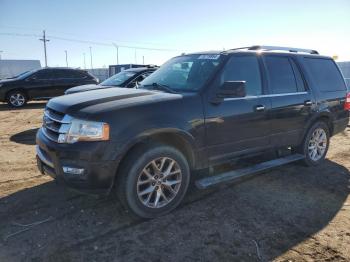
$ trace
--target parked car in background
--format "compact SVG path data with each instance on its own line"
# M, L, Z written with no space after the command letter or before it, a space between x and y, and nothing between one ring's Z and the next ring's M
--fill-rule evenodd
M213 52L205 52L182 55L171 59L143 81L138 89L115 88L118 90L104 89L58 97L49 101L44 113L43 124L36 135L38 168L42 173L46 173L69 186L83 191L105 193L115 190L122 204L138 216L148 218L159 216L169 212L180 204L188 188L192 171L263 154L270 151L288 151L289 157L283 160L302 160L307 166L316 166L324 161L332 136L344 130L349 123L350 97L339 69L331 57L319 55L317 51L293 48L264 46L252 47ZM237 177L235 173L229 172L206 178L205 183L211 184ZM203 185L203 179L195 181L197 185Z
M84 70L67 68L45 68L31 71L23 73L14 78L2 80L0 82L0 102L7 102L10 106L17 107L21 107L31 100L43 100L58 96L63 95L66 90L74 86L85 84L97 84L99 80Z
M104 88L119 87L134 88L139 83L152 73L158 69L158 67L142 67L140 68L134 68L128 69L118 73L107 79L98 85L89 85L77 86L66 90L65 94L69 94L87 91Z

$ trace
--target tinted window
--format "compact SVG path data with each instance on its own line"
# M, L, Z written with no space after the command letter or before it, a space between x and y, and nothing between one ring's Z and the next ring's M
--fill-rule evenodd
M341 75L335 64L332 59L310 58L305 58L305 62L306 66L310 73L316 85L320 90L325 92L341 90L347 90Z
M42 80L51 79L53 76L52 72L49 70L41 70L39 71L34 74L33 73L33 77L37 78L35 79Z
M51 72L54 79L59 79L66 78L66 73L65 71L67 70L52 70Z
M58 71L57 74L59 77L59 78L72 79L79 79L84 77L86 75L83 75L81 71L75 70L67 70L64 69L60 70L56 70Z
M297 86L292 66L288 57L266 56L265 59L265 64L266 64L269 83L270 88L272 93L276 94L287 93L292 93L297 92Z
M262 94L261 78L259 66L257 58L254 56L233 56L228 62L225 66L222 76L221 83L225 81L246 81L246 94L254 96Z
M292 65L293 70L297 85L297 88L299 92L301 92L306 91L306 90L303 78L300 72L299 68L296 64L291 58L290 61Z

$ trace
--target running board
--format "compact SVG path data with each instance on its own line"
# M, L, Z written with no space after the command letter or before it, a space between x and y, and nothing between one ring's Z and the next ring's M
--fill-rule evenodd
M240 179L244 177L248 177L273 168L304 159L304 155L298 154L294 154L288 156L268 161L257 164L253 166L248 167L230 171L213 176L200 179L194 182L199 189L205 189L212 186L222 183L227 182L232 182Z

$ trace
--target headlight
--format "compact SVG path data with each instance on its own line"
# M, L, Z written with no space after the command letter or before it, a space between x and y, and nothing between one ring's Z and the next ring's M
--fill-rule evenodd
M106 123L81 120L77 119L73 119L70 126L69 131L65 134L60 134L58 140L59 143L74 143L80 141L104 141L109 140L109 131L110 133L109 125Z

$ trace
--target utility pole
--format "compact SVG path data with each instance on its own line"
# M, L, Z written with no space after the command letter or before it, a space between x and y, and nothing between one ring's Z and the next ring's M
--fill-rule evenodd
M136 49L135 50L134 56L135 60L135 64L137 64L137 60Z
M68 69L68 63L67 50L65 50L66 66Z
M145 64L144 59L144 55L143 58L143 66Z
M90 57L91 69L93 69L92 56L92 47L91 46L89 47L90 51Z
M84 69L86 69L86 62L85 53L83 53L84 63Z
M51 40L47 39L46 38L45 30L43 30L43 38L42 38L38 40L43 41L44 47L45 63L45 67L47 67L47 57L46 46L46 42L50 41Z
M119 65L119 46L117 44L113 43L112 42L113 46L117 49L117 65Z

